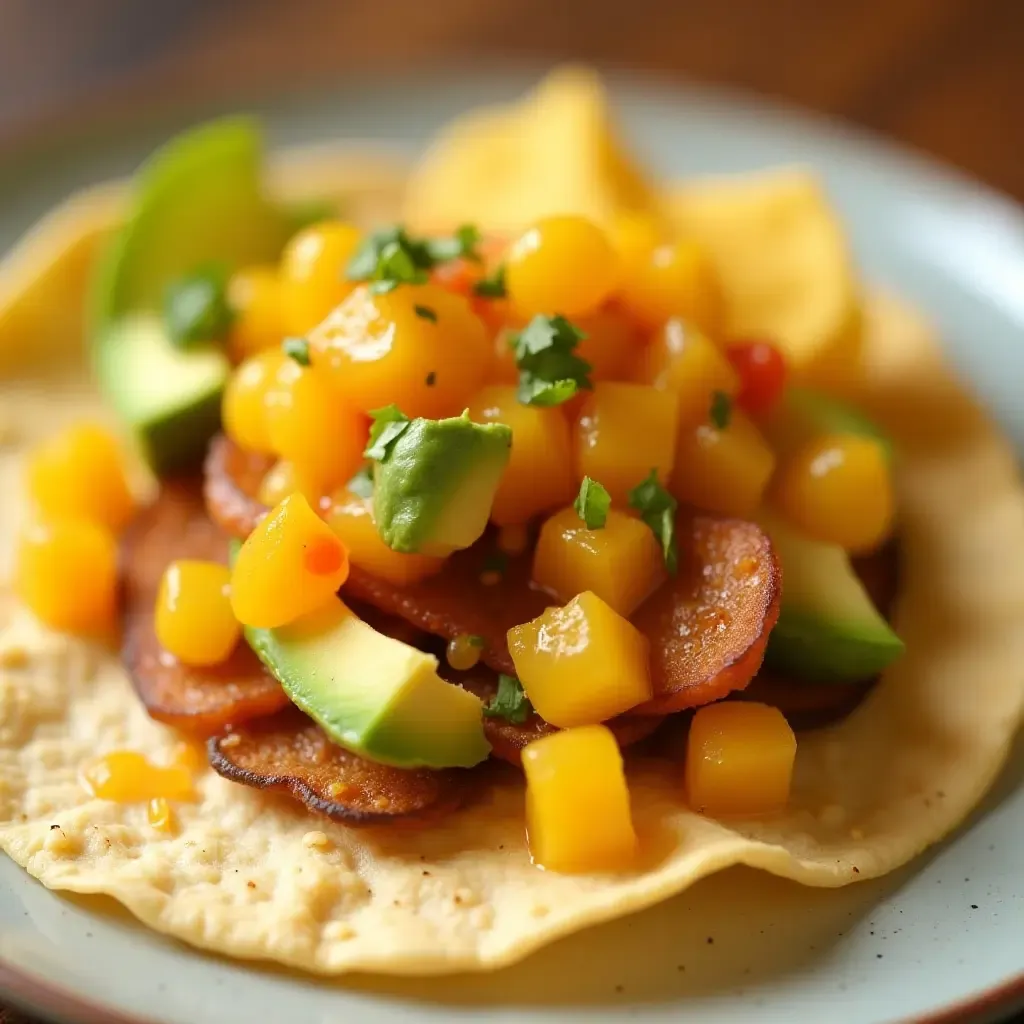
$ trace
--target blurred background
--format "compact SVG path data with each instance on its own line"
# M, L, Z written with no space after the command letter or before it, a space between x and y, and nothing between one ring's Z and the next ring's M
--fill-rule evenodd
M375 82L422 67L456 68L462 62L585 60L606 68L636 69L667 78L743 88L854 122L922 149L1024 200L1024 0L431 0L0 0L0 158L65 132L101 133L115 123L165 115L196 102L239 105L290 92L309 92L351 76Z

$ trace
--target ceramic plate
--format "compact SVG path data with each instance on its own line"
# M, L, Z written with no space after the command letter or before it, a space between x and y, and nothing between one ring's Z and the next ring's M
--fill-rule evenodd
M377 1024L465 1021L677 1021L724 1022L818 1020L836 1024L1005 1019L1024 997L1024 746L1019 742L1011 763L985 805L953 839L889 878L832 891L812 890L740 867L715 876L661 906L557 943L512 969L480 976L397 982L360 978L331 983L204 956L142 929L110 901L61 897L48 892L4 858L0 864L0 986L12 998L62 1021L186 1024L275 1021L327 1024L357 1020ZM1024 453L1024 214L1013 204L962 178L846 130L740 99L611 80L615 100L637 150L661 174L739 170L805 160L821 169L850 226L864 275L900 291L928 311L940 326L950 359L981 394ZM384 89L364 85L267 106L264 111L274 144L342 137L390 139L412 151L444 120L469 105L519 94L537 75L464 73L440 79L394 82ZM78 185L130 170L153 145L206 110L139 130L15 155L0 170L0 246L6 247L45 208Z

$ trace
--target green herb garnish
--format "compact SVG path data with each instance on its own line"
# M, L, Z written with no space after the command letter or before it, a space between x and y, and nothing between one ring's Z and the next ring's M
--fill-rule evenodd
M720 390L713 391L709 414L711 423L720 430L726 429L731 419L733 403L731 396Z
M494 697L483 709L483 713L486 717L503 718L513 724L523 724L534 710L519 680L513 676L502 674L499 677L498 689Z
M289 337L285 339L282 345L284 353L300 365L308 367L311 363L310 350L309 342L304 338Z
M363 453L365 457L379 461L386 459L391 446L408 428L412 421L394 404L369 412L373 421L370 430L368 446Z
M416 315L431 322L436 323L438 318L436 311L430 307L423 305L416 304L414 307L414 311Z
M461 258L476 262L480 262L481 257L477 251L477 247L481 239L480 231L473 224L464 224L457 229L454 235L450 237L429 239L424 243L428 253L435 264Z
M649 476L629 492L628 499L629 505L640 512L642 519L652 531L662 547L665 563L669 573L675 576L678 566L677 538L675 532L675 517L679 502L658 482L656 471L652 469Z
M491 274L476 281L473 285L472 290L475 295L486 298L495 299L505 298L507 294L504 264L500 264Z
M227 301L227 269L220 264L211 264L199 268L169 284L165 290L163 312L166 328L171 341L180 348L187 348L204 343L222 342L226 337L235 317Z
M347 489L352 493L359 497L368 498L372 497L374 488L372 468L369 466L365 466L348 481Z
M485 638L479 635L473 634L468 634L466 637L466 642L471 646L480 649L484 648L486 644Z
M576 345L587 336L562 316L536 315L523 331L509 337L509 345L514 352L519 373L518 399L524 404L542 406L558 405L573 397L581 389L592 389L589 376L592 366L574 353Z
M604 528L611 503L611 498L609 493L603 485L586 475L582 481L579 493L574 503L574 508L589 530Z

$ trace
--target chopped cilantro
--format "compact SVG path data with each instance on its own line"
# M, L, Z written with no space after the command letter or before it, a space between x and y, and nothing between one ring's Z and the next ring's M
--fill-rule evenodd
M224 341L235 317L227 301L227 269L218 263L200 267L170 283L164 293L163 315L169 337L176 346L186 348L205 343Z
M584 476L579 493L574 503L574 508L589 530L601 529L605 526L611 503L611 498L609 493L603 485L588 476Z
M352 280L370 280L378 276L378 269L386 250L393 252L397 249L405 252L414 268L425 270L432 265L422 243L412 240L398 224L382 229L368 236L351 259L346 270L348 278Z
M732 411L732 398L726 393L720 390L713 391L709 414L711 423L720 430L726 429L731 419Z
M571 398L581 389L591 389L592 385L588 375L592 369L589 363L575 355L574 349L586 335L562 316L536 315L523 331L509 338L509 344L514 352L519 375L518 401L528 405L549 406L561 404Z
M466 640L470 646L482 649L486 645L484 637L474 634L466 634Z
M523 724L534 710L519 680L513 676L500 674L498 688L494 698L483 708L483 714L487 717L502 717L513 724Z
M474 294L481 297L495 299L505 298L507 294L505 278L505 268L502 263L489 275L482 278L475 282L472 289Z
M371 466L365 466L352 477L347 486L350 492L362 498L370 498L373 494L373 475Z
M675 575L678 567L677 539L675 533L675 517L679 502L658 482L656 471L652 469L650 475L642 482L630 491L628 497L629 505L639 511L643 520L654 533L662 548L666 566L671 574Z
M414 307L414 311L416 315L431 322L436 323L438 318L436 311L430 307L423 305L416 304Z
M370 286L370 291L377 294L382 294L390 291L402 284L424 284L428 279L427 273L417 265L411 252L397 242L390 242L381 249L377 265Z
M447 262L458 258L462 258L476 262L480 262L480 256L476 249L481 239L480 231L473 224L464 224L457 229L454 235L450 237L429 239L424 243L427 251L434 263Z
M363 454L366 458L382 461L387 457L390 447L408 428L412 421L394 404L369 412L373 422L370 429L369 442Z
M309 340L302 338L291 337L285 339L282 346L285 355L293 359L296 363L308 367L311 363Z

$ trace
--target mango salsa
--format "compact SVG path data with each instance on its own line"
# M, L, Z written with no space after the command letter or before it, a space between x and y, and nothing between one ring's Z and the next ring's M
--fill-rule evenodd
M749 701L727 701L701 707L695 713L689 732L685 768L685 782L688 800L695 810L713 816L755 816L783 811L788 800L796 751L796 737L778 708Z
M245 541L237 555L231 576L231 605L237 620L247 626L272 629L286 624L329 603L348 576L349 564L347 549L334 532L315 514L303 495L292 494L266 516Z
M534 861L545 868L563 872L609 871L628 869L635 858L638 845L632 822L629 797L621 753L612 733L605 726L593 725L561 731L532 742L522 752L522 763L527 785L527 827L530 850Z
M719 427L707 422L683 427L679 436L675 464L669 488L680 502L705 510L738 517L750 516L760 503L775 466L775 457L755 425L741 410L732 407L726 427Z
M511 454L492 506L492 521L500 526L525 523L536 514L571 501L577 486L573 475L569 427L560 409L529 406L520 403L514 387L490 386L478 391L468 403L471 420L480 423L503 423L512 429L513 439Z
M164 572L159 588L154 619L155 632L162 647L186 665L205 666L218 664L226 660L239 640L240 627L233 614L229 598L230 572L226 567L217 563L197 560L178 560L171 563Z
M627 505L629 491L647 477L654 468L662 484L666 481L673 467L678 429L678 400L673 392L630 383L600 382L582 404L576 430L576 471L579 478L588 476L601 482L611 495L614 504Z
M603 722L651 698L652 690L648 662L648 641L633 625L592 592L582 593L561 608L550 608L539 617L508 631L508 646L519 678L536 711L549 723L564 728Z
M620 615L628 618L645 599L667 579L663 554L651 529L639 519L613 509L609 511L604 527L589 530L574 508L566 508L550 517L541 528L534 555L533 580L539 586L564 602L586 591L592 591Z
M342 541L348 551L351 564L365 570L374 576L400 586L411 584L437 573L443 567L444 559L418 554L407 554L395 551L384 543L374 523L372 513L372 498L362 497L351 492L345 487L335 493L326 520L327 524Z

